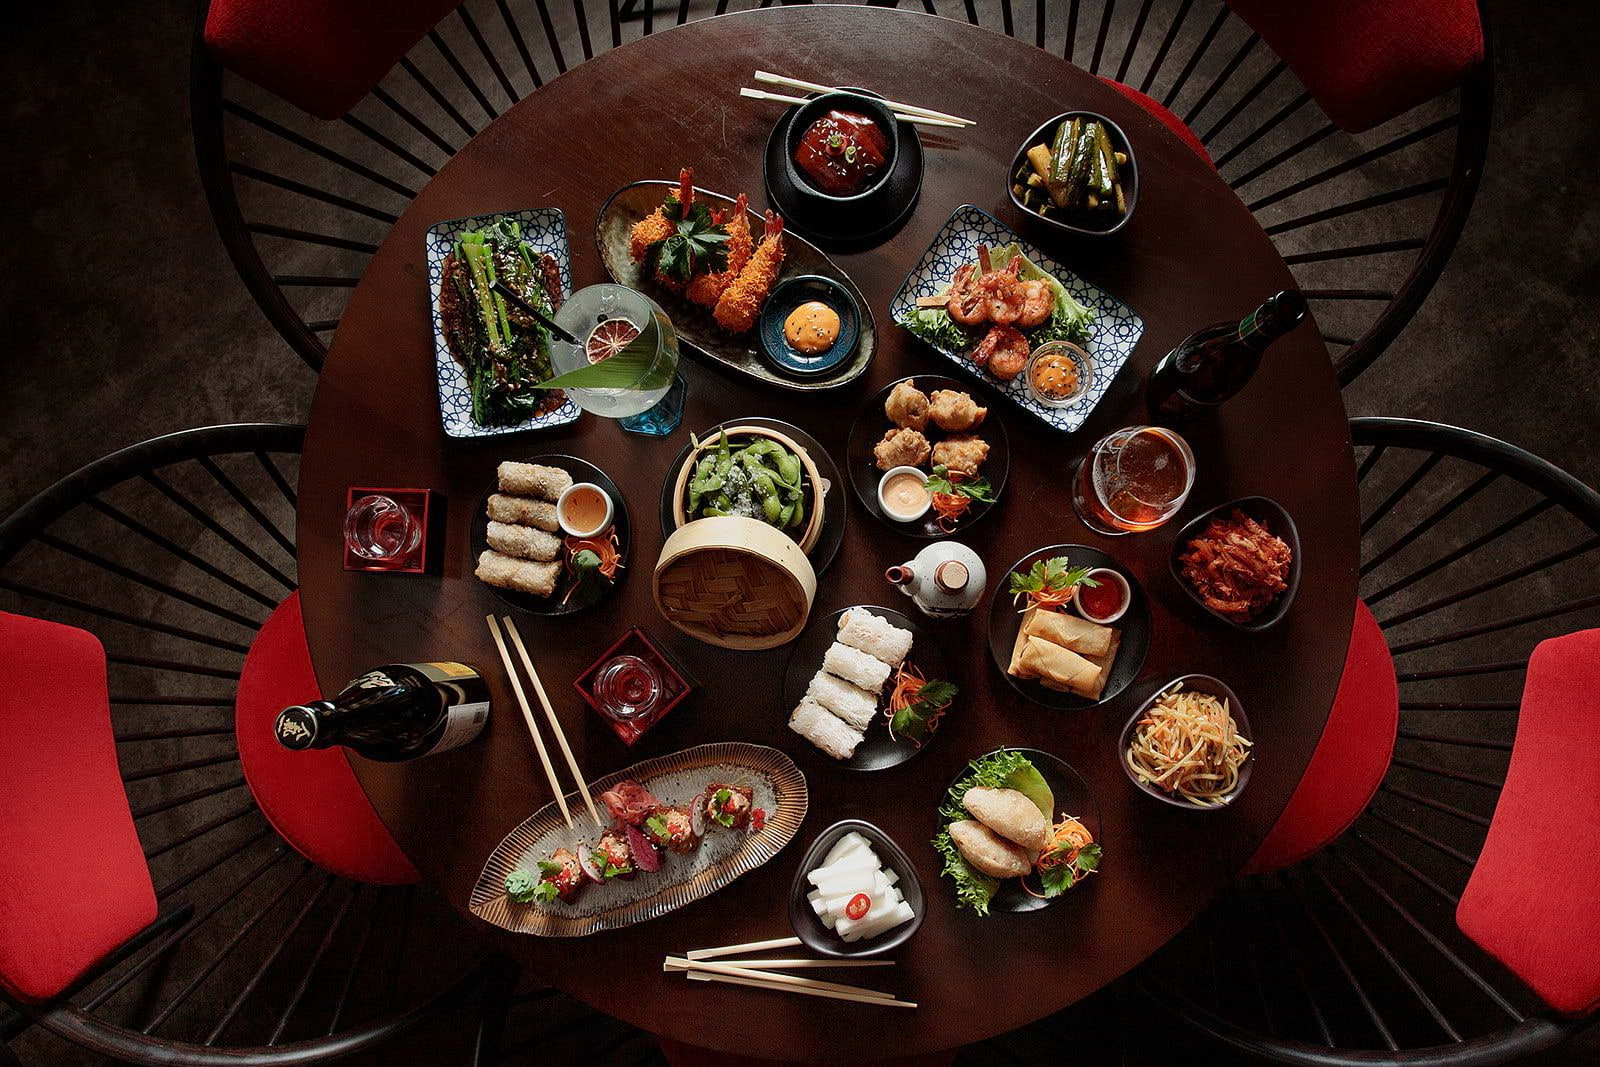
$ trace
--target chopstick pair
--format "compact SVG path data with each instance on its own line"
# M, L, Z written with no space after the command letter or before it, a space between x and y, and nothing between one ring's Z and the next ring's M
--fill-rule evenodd
M501 658L557 803L569 829L574 828L574 822L561 785L500 628L499 622L492 614L486 616L486 621ZM509 615L504 617L505 630L514 644L570 771L597 827L604 827L586 783L514 620Z
M875 1005L916 1008L917 1003L900 1000L892 994L867 988L779 973L786 970L816 968L852 968L894 966L892 960L790 959L744 959L715 961L717 957L799 946L799 938L790 937L718 948L693 950L684 957L665 957L662 970L667 973L684 973L690 980L715 982Z
M917 117L927 121L926 126L978 126L977 118L966 118L933 109L886 99L883 103L901 117L917 122ZM801 78L792 78L766 70L756 70L755 80L771 85L785 85L794 90L804 90L808 93L833 93L839 86L823 85L818 82L807 82ZM793 98L779 98L778 94L767 94L774 99L783 99L791 104L803 102Z

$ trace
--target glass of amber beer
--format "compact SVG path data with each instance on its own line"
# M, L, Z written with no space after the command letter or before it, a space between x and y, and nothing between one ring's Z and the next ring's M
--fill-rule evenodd
M1080 464L1073 481L1073 507L1080 520L1093 531L1109 536L1150 531L1161 526L1180 510L1195 481L1195 461L1191 449L1180 435L1163 427L1133 426L1119 429L1096 443Z

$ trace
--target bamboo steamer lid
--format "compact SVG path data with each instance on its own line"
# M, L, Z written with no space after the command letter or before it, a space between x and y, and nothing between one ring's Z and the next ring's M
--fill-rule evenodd
M657 608L668 622L693 637L724 648L754 651L779 646L795 638L805 626L816 590L816 574L809 560L792 538L760 520L731 516L697 519L678 528L666 540L654 572L652 589Z
M826 483L806 449L780 431L756 425L741 425L725 428L731 445L737 447L741 439L748 444L752 438L764 437L772 439L785 447L800 460L804 477L811 488L808 521L803 530L797 532L794 537L803 552L810 552L820 538L825 512ZM690 521L685 510L688 483L695 465L705 452L715 448L720 435L714 434L689 451L678 471L673 490L673 516L676 527L681 529Z

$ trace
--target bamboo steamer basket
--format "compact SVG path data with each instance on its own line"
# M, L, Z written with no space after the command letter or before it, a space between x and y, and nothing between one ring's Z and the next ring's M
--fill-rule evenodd
M811 489L807 525L794 538L803 553L809 553L819 539L823 526L825 511L826 484L806 449L781 432L766 427L742 425L726 428L731 444L737 444L741 438L764 437L776 441L798 457L801 463L804 476ZM685 510L687 487L695 465L705 452L715 448L719 435L714 435L708 440L704 440L691 450L678 471L673 490L673 516L676 528L681 529L691 521Z
M777 647L797 637L806 624L816 589L816 575L811 563L792 538L760 520L734 516L694 519L673 532L666 540L653 575L652 593L658 610L669 623L698 640L729 649L756 650Z

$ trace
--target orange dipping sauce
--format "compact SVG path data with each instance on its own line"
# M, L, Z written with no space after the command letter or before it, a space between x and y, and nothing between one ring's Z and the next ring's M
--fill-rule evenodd
M839 336L841 321L839 315L828 305L819 301L808 301L795 308L785 320L785 337L789 344L798 351L810 355L818 355L830 349Z
M606 519L607 503L601 491L591 486L579 486L567 497L562 506L562 516L571 528L583 534L591 534L599 532Z

